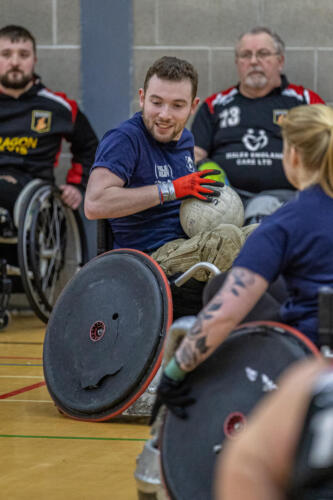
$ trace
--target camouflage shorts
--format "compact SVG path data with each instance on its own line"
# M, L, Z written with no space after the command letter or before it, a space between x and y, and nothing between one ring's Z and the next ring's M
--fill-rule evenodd
M192 266L200 262L208 262L214 264L221 271L226 271L231 267L234 260L238 254L248 235L259 225L255 224L241 228L231 224L221 224L213 230L204 231L189 239L178 239L167 243L155 251L152 256L160 265L167 276L185 272ZM210 276L210 272L206 270L198 270L193 277L200 281L207 281Z

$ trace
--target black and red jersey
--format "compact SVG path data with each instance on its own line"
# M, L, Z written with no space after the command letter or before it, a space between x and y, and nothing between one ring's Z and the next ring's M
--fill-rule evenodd
M70 143L72 158L72 163L67 175L66 182L84 188L86 184L98 142L97 138L90 124L85 116L80 110L76 102L67 98L66 94L52 91L46 88L37 78L34 85L26 92L16 98L0 92L0 170L8 170L20 171L36 177L54 182L54 169L57 165L63 138Z
M321 97L312 91L289 83L284 75L282 77L282 85L263 97L253 99L246 97L240 93L238 85L214 94L206 99L199 109L193 122L192 129L196 145L206 150L210 159L219 163L226 172L232 186L239 189L255 193L269 189L292 189L284 174L282 164L282 139L279 125L279 121L290 108L304 104L324 103Z

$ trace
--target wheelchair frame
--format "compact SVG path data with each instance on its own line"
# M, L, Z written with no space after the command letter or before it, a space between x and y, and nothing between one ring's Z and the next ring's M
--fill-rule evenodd
M87 244L82 222L77 211L74 211L62 203L60 190L55 186L42 180L36 179L27 184L20 194L16 201L14 209L14 224L17 229L17 236L12 238L0 237L0 244L17 244L18 265L12 265L3 260L0 272L0 330L8 324L10 317L8 309L9 298L12 291L11 278L17 276L21 278L24 291L32 308L38 317L46 323L58 296L68 280L78 271L87 260Z

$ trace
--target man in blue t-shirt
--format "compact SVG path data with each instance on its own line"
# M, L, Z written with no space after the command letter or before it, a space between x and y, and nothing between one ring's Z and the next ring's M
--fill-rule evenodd
M90 219L109 219L112 228L114 248L128 247L150 253L170 241L180 238L186 238L179 221L180 200L191 196L210 202L211 197L218 196L219 192L204 185L221 186L221 183L206 178L207 172L197 172L194 163L194 143L192 134L184 127L188 119L196 110L200 99L196 96L198 79L196 71L189 62L172 57L162 57L150 67L145 78L144 87L139 90L141 112L137 113L118 127L107 132L99 144L89 180L85 200L85 214Z

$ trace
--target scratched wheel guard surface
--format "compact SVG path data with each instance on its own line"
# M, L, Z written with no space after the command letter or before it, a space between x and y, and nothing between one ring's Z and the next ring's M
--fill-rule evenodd
M171 500L209 500L212 496L212 484L215 460L225 438L229 438L246 424L246 416L255 405L263 396L276 388L276 381L280 374L293 362L311 355L319 355L317 348L296 330L285 325L271 322L253 322L242 326L235 330L217 351L193 372L187 377L192 388L191 393L198 401L189 410L189 419L180 420L168 411L165 419L160 443L163 478Z
M84 266L65 288L58 300L50 318L44 342L44 375L51 396L60 410L70 417L86 420L106 420L120 413L136 400L145 389L156 372L161 362L162 347L166 331L172 320L172 300L167 279L155 261L142 252L122 249L108 252L97 257Z

